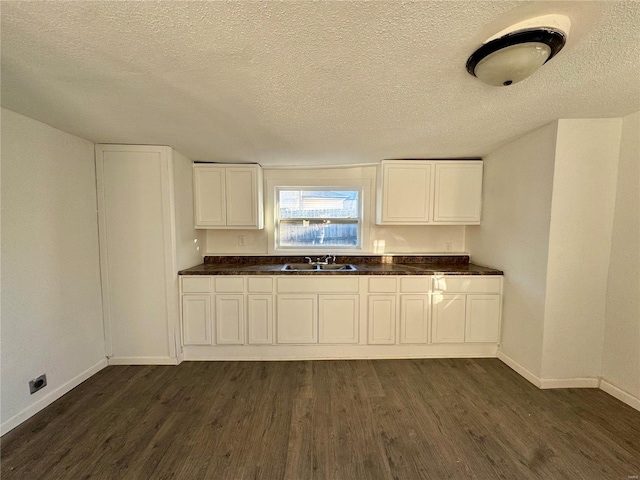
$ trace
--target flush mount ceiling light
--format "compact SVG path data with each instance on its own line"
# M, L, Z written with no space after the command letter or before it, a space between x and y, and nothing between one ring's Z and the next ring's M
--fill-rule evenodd
M466 65L467 71L485 83L496 86L507 86L525 79L556 55L561 50L565 44L570 23L567 17L560 15L548 15L519 23L500 32L489 39L468 58ZM546 22L540 26L537 22Z

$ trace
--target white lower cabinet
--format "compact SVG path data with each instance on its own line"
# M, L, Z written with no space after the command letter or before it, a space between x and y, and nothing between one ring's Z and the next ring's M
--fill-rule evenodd
M494 294L492 295L468 295L466 301L466 317L465 342L481 342L496 343L499 339L501 296Z
M185 344L196 345L212 345L211 299L209 294L184 294L182 297L182 315L183 337Z
M247 299L248 339L248 344L269 344L273 343L273 296L265 294L248 294Z
M462 343L465 339L465 320L466 296L461 294L435 294L433 300L433 314L432 337L432 343Z
M317 295L307 294L279 294L277 297L277 337L276 342L280 344L296 344L317 343Z
M336 344L353 344L358 343L359 337L358 333L359 319L359 295L319 295L318 299L319 323L319 343Z
M429 310L429 295L401 295L400 320L400 343L407 344L426 344L428 340Z
M244 344L244 294L221 294L215 295L216 341L217 344Z
M434 281L432 299L432 343L498 343L500 334L502 277L496 276L435 276Z
M414 346L434 344L457 344L453 349L462 344L495 344L499 342L502 295L502 277L494 276L435 275L431 276L373 276L369 277L347 276L181 276L181 318L184 346L233 345L379 345Z
M353 344L358 343L359 307L359 295L324 295L302 294L278 294L277 299L277 335L276 344L305 344L309 343L332 344Z
M396 295L369 295L368 300L368 344L394 344L396 340Z

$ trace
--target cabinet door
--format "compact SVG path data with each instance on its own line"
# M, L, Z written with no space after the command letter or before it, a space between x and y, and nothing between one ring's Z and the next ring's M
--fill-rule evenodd
M138 357L144 362L166 361L170 358L176 359L175 331L176 327L173 311L177 311L173 262L175 252L173 242L175 231L170 219L172 190L170 163L171 149L163 146L96 145L96 177L103 306L106 352L109 357L132 358Z
M183 338L184 345L211 345L212 341L211 326L211 303L210 295L200 295L191 294L182 296L182 316Z
M429 295L401 295L400 324L400 343L427 343L428 337L429 299Z
M463 343L465 339L465 318L466 300L465 295L441 294L433 295L432 323L432 343Z
M248 324L248 344L271 344L273 340L272 332L273 330L273 299L272 295L262 295L252 294L248 296L247 310Z
M476 224L480 223L482 187L483 164L479 161L472 162L462 162L435 164L434 209L433 223L445 223Z
M465 342L480 342L497 343L499 339L499 333L501 305L501 295L468 295L466 301L466 321Z
M396 295L370 295L368 299L368 344L395 344L396 317Z
M394 164L383 163L382 167L381 200L379 207L378 223L417 224L422 224L430 222L431 201L432 163L406 162Z
M236 295L216 295L216 310L215 314L216 320L216 340L217 344L244 344L244 295L238 294Z
M194 176L194 205L195 227L206 227L224 226L227 224L226 203L225 173L225 168L208 165L195 165L193 170Z
M319 343L348 344L358 343L359 305L359 295L319 295L318 303L319 311Z
M257 167L226 167L226 189L227 225L235 227L258 227L258 188Z
M298 344L317 343L317 295L292 295L282 294L277 296L277 343L286 344Z

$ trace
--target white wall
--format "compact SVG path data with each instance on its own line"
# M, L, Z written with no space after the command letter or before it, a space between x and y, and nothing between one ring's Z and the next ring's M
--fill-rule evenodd
M2 152L2 216L1 387L1 417L3 433L35 413L106 365L102 317L96 209L96 194L93 144L2 108L1 112ZM29 394L28 381L43 373L47 374L48 386L33 395Z
M621 127L623 121L619 119L585 119L559 120L557 134L547 275L542 376L548 386L552 381L570 379L592 379L595 387L600 372L609 261Z
M205 230L195 230L194 228L192 160L174 150L172 155L175 215L176 249L176 262L178 271L201 263L205 248L206 234Z
M168 302L170 307L174 305L169 314L173 320L177 355L181 356L182 348L180 339L181 335L179 304L179 284L178 271L202 263L204 251L206 247L206 231L194 229L193 186L192 161L173 149L172 154L172 178L174 187L171 191L174 205L175 255L175 267L172 280L174 285L175 298L173 302Z
M272 184L292 184L309 185L330 182L349 182L349 179L369 185L365 200L367 209L363 225L365 242L361 253L445 253L445 243L451 243L452 252L464 252L464 226L385 226L375 225L375 207L376 167L372 166L341 168L285 169L264 169L265 191L265 228L261 230L207 230L207 254L233 254L256 255L274 253L270 244L273 238L273 189ZM238 235L243 235L245 246L238 246ZM384 244L384 249L379 248Z
M625 394L634 397L636 408L640 408L640 161L640 111L623 118L622 136L617 181L617 185L607 292L606 315L602 361L602 378L618 391L611 392L622 398Z
M541 372L547 262L557 122L543 127L513 141L488 155L484 159L484 189L482 222L481 226L471 226L466 228L466 246L473 262L502 269L505 273L501 352L509 357L525 376L529 372L538 378Z

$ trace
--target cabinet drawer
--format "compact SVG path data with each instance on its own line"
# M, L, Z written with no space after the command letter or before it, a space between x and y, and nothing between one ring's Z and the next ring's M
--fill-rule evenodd
M327 277L290 276L277 279L277 289L279 293L358 293L359 289L359 282L358 277L335 276L331 275Z
M252 277L248 279L248 293L271 293L273 290L273 278L269 277Z
M436 276L433 280L433 291L438 292L467 293L492 293L497 294L501 293L502 276L471 276L461 275L459 276Z
M431 281L431 276L420 276L418 277L404 277L400 278L400 289L401 293L427 293L430 291Z
M223 277L215 277L215 289L216 293L243 293L244 289L244 282L242 277L225 276Z
M182 293L210 293L211 289L211 284L209 276L181 276L182 286Z
M397 278L379 277L373 277L369 278L368 287L368 292L373 293L395 293L397 288Z

